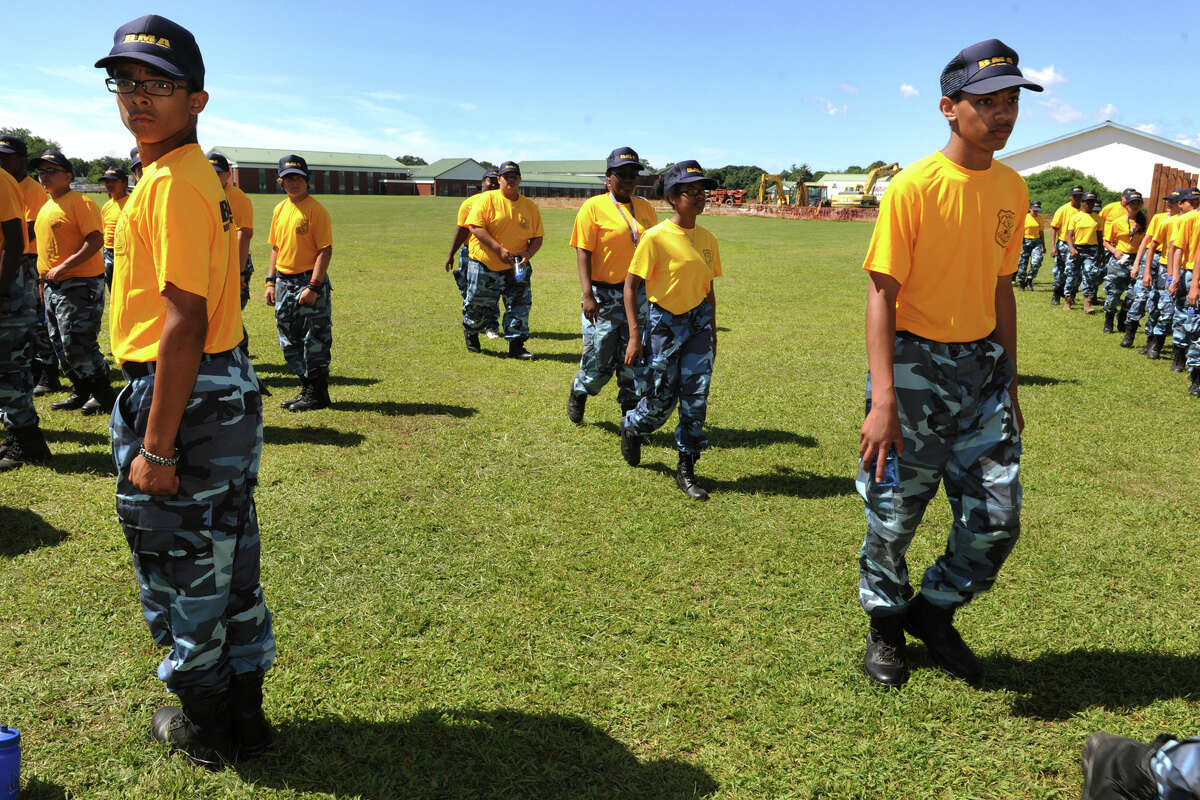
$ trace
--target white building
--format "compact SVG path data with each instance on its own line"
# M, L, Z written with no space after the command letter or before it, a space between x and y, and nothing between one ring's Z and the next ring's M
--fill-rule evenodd
M1097 177L1107 188L1118 191L1130 186L1146 194L1150 191L1154 165L1159 163L1193 173L1200 173L1200 150L1109 121L1001 156L999 160L1018 171L1023 176L1058 166L1072 168Z

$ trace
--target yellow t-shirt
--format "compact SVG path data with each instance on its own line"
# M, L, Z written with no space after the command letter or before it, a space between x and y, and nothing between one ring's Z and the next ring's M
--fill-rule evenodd
M1034 239L1042 237L1042 224L1038 215L1030 211L1025 217L1023 235L1024 239Z
M238 187L230 183L224 190L232 212L235 230L246 229L254 229L254 215L252 203L245 193Z
M1161 234L1165 223L1169 215L1167 212L1159 212L1151 217L1146 230L1147 247L1151 247L1151 243L1161 249L1160 241L1162 241Z
M1113 201L1103 207L1100 211L1100 218L1105 225L1117 217L1125 214L1125 210L1119 201Z
M457 225L463 228L467 228L467 221L470 211L473 206L474 202L481 194L475 194L466 198L460 205L457 216ZM475 237L468 233L467 244L469 254L471 247L482 247L477 242Z
M24 213L24 208L16 180L6 170L0 169L0 223L15 219L21 227L25 228ZM0 231L0 250L3 250L6 244L2 231ZM24 238L18 243L14 241L13 246L19 245L24 250Z
M1112 242L1118 251L1125 254L1132 254L1136 252L1144 236L1143 231L1131 236L1131 229L1133 220L1126 215L1121 215L1105 224L1105 241Z
M101 213L104 235L103 248L113 249L113 239L116 222L129 197L128 193L118 200L111 198L102 206Z
M612 194L606 193L589 198L580 208L576 216L570 240L570 247L591 251L591 279L605 283L619 283L624 281L635 250L634 234L640 239L647 229L657 225L657 215L650 203L636 196L631 198L631 204L623 204L619 211Z
M1057 241L1067 242L1066 231L1068 222L1070 218L1077 210L1069 201L1058 208L1053 215L1050 227L1058 229Z
M290 198L282 201L275 207L270 227L268 241L277 251L275 265L277 272L287 275L303 273L313 269L318 252L333 245L331 219L327 210L309 194L298 203L294 203Z
M206 299L208 323L203 352L215 353L233 349L242 339L239 267L231 211L214 170L198 143L178 147L145 167L143 176L118 219L114 241L114 268L110 321L112 351L119 361L147 362L156 360L165 317L162 294L167 284Z
M507 199L498 189L481 193L471 207L466 222L468 226L482 227L503 247L511 251L520 252L526 249L530 239L545 236L540 211L535 203L528 197L521 195L514 201ZM472 238L469 245L469 258L484 264L490 271L504 271L513 268L513 264L504 262L476 238Z
M697 225L691 229L684 229L671 220L666 220L650 228L640 239L627 272L644 278L647 299L674 314L681 314L696 308L708 295L713 278L722 275L720 255L716 237L706 229Z
M71 189L57 198L49 198L39 211L35 223L35 231L38 254L37 266L39 275L43 276L52 268L57 266L80 249L88 235L94 232L102 232L102 223L99 209L91 199ZM99 249L84 262L72 268L60 280L71 278L93 277L104 274L103 258Z
M1192 269L1200 242L1200 210L1191 210L1179 217L1172 230L1171 244L1182 251L1180 265L1181 269Z
M971 171L954 163L939 151L910 165L891 180L882 199L879 215L862 269L887 275L900 282L896 313L896 328L928 339L945 342L963 342L981 339L992 333L996 326L995 293L998 277L1015 273L1023 240L1018 234L1021 208L1029 208L1028 189L1023 179L1011 168L995 160L987 170Z
M23 234L26 242L24 254L29 255L37 255L36 241L29 238L29 231L28 224L36 221L37 214L48 198L42 186L36 181L27 175L18 183L25 209L23 229Z
M1067 223L1067 227L1070 234L1070 240L1075 246L1098 245L1101 232L1102 222L1098 213L1093 211L1089 214L1081 210L1074 214Z

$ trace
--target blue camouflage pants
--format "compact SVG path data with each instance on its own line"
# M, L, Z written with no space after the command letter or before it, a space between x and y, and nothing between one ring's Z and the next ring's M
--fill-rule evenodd
M1154 304L1148 306L1146 332L1164 336L1172 333L1174 312L1174 300L1168 291L1169 279L1167 264L1156 257L1157 270L1155 274L1154 287Z
M1054 244L1055 250L1055 257L1052 275L1055 287L1061 290L1065 283L1066 266L1070 257L1069 248L1066 242L1056 239Z
M331 323L331 283L327 277L314 306L299 305L299 296L310 280L312 272L292 275L277 274L275 312L279 345L288 366L297 377L315 380L326 378L330 369L332 340Z
M1190 800L1200 796L1200 738L1190 738L1181 741L1177 740L1171 741L1158 748L1150 758L1150 770L1154 777L1159 795L1162 800Z
M860 460L856 483L865 504L867 528L860 556L859 600L868 615L887 616L903 612L913 595L905 555L916 529L941 482L944 486L954 517L944 554L923 574L922 593L931 604L951 609L965 604L990 587L1019 537L1021 496L1019 473L1021 441L1007 388L1015 377L1012 359L998 343L987 339L963 344L939 343L901 332L896 337L894 355L895 391L905 450L898 460L895 486L876 483L873 464L866 470ZM872 387L868 374L866 389L868 412Z
M1069 256L1066 266L1064 280L1063 296L1073 299L1080 286L1084 285L1084 296L1090 296L1086 290L1086 276L1095 271L1096 245L1077 245L1075 256Z
M1030 239L1024 239L1017 271L1017 284L1023 284L1027 281L1031 282L1037 275L1044 258L1044 242L1042 237Z
M40 421L34 406L32 392L34 385L32 367L34 344L33 331L40 323L36 315L37 301L37 270L23 259L15 278L6 292L0 293L0 419L7 430L36 426Z
M262 407L258 379L243 352L238 349L204 357L177 435L179 492L172 496L149 496L138 491L129 480L129 471L145 434L154 386L153 364L146 375L135 376L119 395L109 423L117 475L116 508L131 551L140 590L141 608L154 641L170 649L156 671L169 690L206 695L223 691L231 675L269 669L275 657L273 625L260 584L260 540L254 497L262 445Z
M1110 257L1106 268L1104 313L1114 313L1118 312L1122 297L1131 286L1133 280L1130 276L1133 262L1134 254L1125 254L1120 260ZM1135 293L1131 289L1130 297ZM1132 302L1131 298L1127 303Z
M1076 249L1079 253L1080 293L1085 297L1095 297L1103 275L1102 256L1108 253L1098 245L1088 245L1080 246L1076 245Z
M65 374L75 383L108 375L108 365L99 348L98 339L104 307L104 279L102 275L88 278L71 278L56 284L46 284L44 290L50 339Z
M618 401L623 410L631 409L648 390L645 367L639 365L631 367L625 365L624 359L628 341L628 329L626 312L623 300L623 284L605 284L592 281L592 294L598 306L595 321L590 321L581 314L583 346L579 369L572 384L572 391L595 396L616 372L618 386ZM644 288L639 289L638 302L640 329L646 327L647 305Z
M463 306L463 326L466 331L478 332L494 325L499 318L499 301L503 299L505 307L501 330L505 339L523 341L530 336L529 318L532 302L531 277L521 281L516 280L515 269L492 271L480 262L468 259L467 289Z
M1148 287L1144 285L1144 261L1139 267L1137 275L1133 279L1130 290L1133 295L1133 299L1127 318L1129 322L1139 322L1142 318L1147 316L1147 312L1157 301L1155 285L1157 281L1158 271L1158 259L1156 255L1151 264L1151 285ZM1147 318L1147 332L1149 332L1150 320Z
M678 451L698 457L708 444L703 432L714 359L714 309L706 300L687 312L676 315L653 303L649 305L643 336L648 392L624 417L624 424L637 434L647 435L663 425L677 405L679 421L675 431L675 446Z
M104 277L106 288L111 291L111 287L115 260L114 249L105 247L107 248L102 248L102 254L104 265Z
M254 272L252 256L249 252L240 274L241 285L240 294L240 303L243 310L248 303L250 295L250 280Z
M1175 348L1187 348L1195 336L1198 316L1195 307L1188 304L1187 296L1191 286L1192 278L1192 271L1187 269L1181 269L1180 273L1178 291L1173 297L1171 312L1173 317L1172 330L1172 343Z
M58 369L58 359L49 337L49 323L42 291L37 291L35 295L37 304L36 313L38 324L34 326L33 331L34 346L33 357L35 367L40 370L47 368ZM23 263L37 275L37 254L26 254Z
M453 270L452 274L463 300L466 300L469 265L469 250L468 245L464 244L460 249L459 254L459 265Z

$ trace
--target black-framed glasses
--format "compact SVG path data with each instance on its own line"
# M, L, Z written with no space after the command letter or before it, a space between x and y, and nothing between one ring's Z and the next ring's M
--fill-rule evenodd
M695 198L705 197L706 193L704 187L694 186L693 187L681 188L680 190L680 194Z
M37 168L36 173L40 176L49 176L61 173L65 173L68 171L58 168L51 167L49 168Z
M105 85L110 92L120 94L130 94L136 91L140 84L146 94L153 96L170 96L178 89L186 89L188 85L165 79L153 79L137 80L125 78L110 78L105 79Z

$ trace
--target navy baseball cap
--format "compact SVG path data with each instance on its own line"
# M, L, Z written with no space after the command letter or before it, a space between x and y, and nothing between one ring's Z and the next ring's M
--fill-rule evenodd
M205 70L201 54L192 34L180 25L164 17L156 15L146 15L122 25L114 34L114 43L109 55L97 61L94 66L98 68L110 68L118 62L126 60L141 63L165 75L191 82L197 91L203 89Z
M1080 185L1076 185L1071 187L1069 194L1073 196L1076 195L1084 195L1084 188Z
M519 165L514 161L504 161L499 167L497 171L498 176L514 173L520 176L521 172Z
M139 152L136 146L130 150L131 169L136 169L142 167L142 163Z
M1041 205L1040 201L1035 200L1030 203L1030 209L1041 210Z
M628 147L620 147L613 150L609 155L606 164L606 170L610 170L629 165L634 165L641 171L645 169L636 151Z
M1133 202L1143 202L1143 196L1140 192L1130 189L1123 192L1123 198L1126 203Z
M997 39L989 39L972 45L959 52L945 67L941 76L941 88L943 96L949 97L961 91L966 91L972 94L987 94L1013 87L1021 87L1041 92L1043 87L1024 78L1018 66L1019 58L1017 52Z
M1181 193L1181 200L1194 202L1196 201L1200 201L1200 188L1196 187L1190 187L1188 188L1179 190Z
M296 174L301 175L307 180L309 176L307 164L304 158L296 154L290 154L280 159L277 173L279 178L287 175Z
M23 157L27 157L27 147L25 141L20 137L12 135L0 136L0 153L11 154L15 154Z
M226 156L218 152L214 151L207 155L208 161L218 173L230 171L230 165Z
M669 193L674 186L687 183L702 182L705 189L712 189L717 187L717 181L710 177L705 176L704 171L696 160L685 160L674 164L666 173L664 179L664 194Z
M60 168L74 174L74 169L69 159L59 151L51 149L43 151L41 156L30 161L29 167L35 169L42 163L46 163Z
M488 171L487 171L483 177L484 179L491 178L499 178L499 173L497 169L493 169Z
M117 167L109 167L101 177L101 181L113 180L128 181L128 176L124 169Z
M1098 202L1098 198L1095 192L1087 192L1083 197L1083 202Z
M1176 189L1164 196L1164 200L1175 203L1180 202L1183 198L1183 190L1179 189Z

